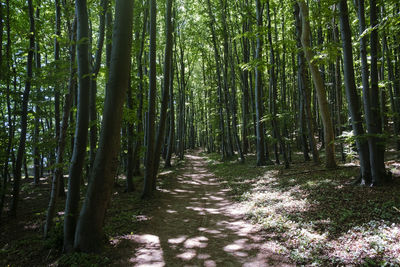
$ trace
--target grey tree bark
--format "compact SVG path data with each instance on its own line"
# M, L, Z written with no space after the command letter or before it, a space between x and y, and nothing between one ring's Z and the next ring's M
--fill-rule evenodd
M164 139L166 122L167 118L167 110L169 101L170 93L170 88L169 90L171 75L171 71L170 71L172 59L173 38L172 17L172 8L173 0L167 0L166 5L166 13L165 18L166 28L165 35L166 41L164 61L164 74L161 105L159 125L157 135L154 154L154 168L153 179L155 182L158 171L160 163L160 158L161 148L163 144ZM154 181L153 186L153 190L155 190L156 184Z
M79 209L80 187L83 169L84 160L85 160L89 121L89 107L90 85L89 49L89 29L87 8L87 4L86 0L75 0L75 6L77 21L77 35L78 89L78 97L76 123L73 152L69 172L68 189L64 219L64 252L71 252L73 248L75 233L76 223L79 213Z
M331 118L329 110L329 106L327 100L325 87L320 73L317 66L313 61L313 53L310 46L310 35L311 33L309 19L309 11L307 5L304 1L298 1L300 9L300 13L302 18L302 35L301 40L305 55L308 62L316 90L318 103L322 120L324 127L325 150L326 154L326 160L325 164L327 168L332 168L336 167L335 152L334 145L334 132Z
M120 132L122 121L122 109L128 86L130 69L130 61L132 38L133 1L127 0L117 0L115 11L115 22L113 30L113 38L111 62L109 79L103 115L103 121L101 129L99 144L86 196L79 218L75 235L75 239L74 248L79 251L88 252L96 252L100 249L103 236L102 232L106 210L111 197L112 190L118 164L118 158L120 147Z
M356 138L356 144L360 161L361 177L361 184L369 184L371 179L368 143L364 136L364 132L361 115L361 106L356 87L354 74L353 59L351 36L351 30L349 21L347 0L342 0L339 2L340 20L344 65L345 88L352 124L354 134Z

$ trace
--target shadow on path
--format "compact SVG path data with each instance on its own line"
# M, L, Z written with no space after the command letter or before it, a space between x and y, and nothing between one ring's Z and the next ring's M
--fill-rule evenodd
M219 184L216 177L206 169L206 161L196 153L186 156L186 164L178 174L176 181L158 194L160 204L152 211L151 218L144 218L145 222L140 225L138 231L132 234L119 237L115 242L116 247L121 254L120 260L114 265L123 266L242 266L292 266L287 257L279 254L279 247L276 241L269 240L262 235L259 227L243 220L244 213L239 205L230 200L225 189Z

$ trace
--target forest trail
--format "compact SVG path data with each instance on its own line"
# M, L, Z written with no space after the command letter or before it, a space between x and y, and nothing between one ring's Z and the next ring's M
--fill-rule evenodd
M119 252L121 256L119 261L114 264L120 266L132 265L137 266L292 266L289 259L277 253L274 248L274 242L268 240L262 235L260 227L252 224L243 219L244 213L238 204L232 201L223 187L212 173L206 168L206 161L196 151L189 155L186 155L185 164L179 171L173 184L162 190L159 195L160 203L150 214L151 218L144 218L136 232L122 237L118 242Z

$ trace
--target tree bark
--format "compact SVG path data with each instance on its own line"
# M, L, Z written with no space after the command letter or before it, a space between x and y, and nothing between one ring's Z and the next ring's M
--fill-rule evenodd
M255 98L256 120L256 140L257 138L256 146L257 162L257 166L262 166L266 165L266 160L264 146L264 129L262 120L263 114L262 101L261 97L262 93L262 69L260 65L262 60L262 50L263 38L261 34L261 29L263 25L262 14L262 9L261 5L260 0L256 0L256 5L257 27L257 42L255 60L257 61L257 65L255 69Z
M309 13L307 5L304 1L298 1L299 6L302 19L302 35L301 39L305 55L308 62L316 90L318 103L323 124L324 128L324 137L326 149L325 148L326 156L326 164L325 162L327 168L332 168L336 167L334 143L334 132L329 110L329 106L327 100L325 87L317 66L313 61L313 54L312 50L310 46L310 32Z
M150 197L153 193L155 185L154 174L154 151L155 127L156 91L157 91L156 68L156 1L154 0L149 0L150 18L150 32L149 65L149 85L148 108L148 116L146 121L147 125L146 142L147 149L146 150L145 171L144 182L144 186L142 196L142 198Z
M379 102L379 96L378 92L372 92L377 89L377 84L376 77L374 77L374 89L370 88L367 55L367 43L366 36L362 36L360 39L360 54L362 70L363 101L367 131L369 135L368 141L369 147L369 152L371 168L372 184L379 184L383 179L385 173L384 160L383 156L379 151L377 144L377 139L376 135L379 134L378 128L380 125L380 118L377 118L377 113L372 110L378 106L375 105ZM366 28L365 21L365 15L364 0L357 0L358 8L359 31L360 35L363 34ZM376 46L377 40L376 41L377 36L372 37L372 32L371 35L371 47L373 44L376 48L371 48L371 55L374 49L375 56L371 57L371 67L372 69L372 59L374 62L374 68L377 73L376 57L377 50ZM371 12L375 12L376 7L371 7ZM376 23L376 18L373 18L372 23ZM377 97L378 99L372 100L373 97ZM373 71L371 70L371 76ZM373 79L371 78L371 84Z
M166 29L165 35L166 41L164 61L164 76L162 90L162 95L160 117L157 135L154 156L154 167L153 180L155 181L158 171L160 162L160 158L161 148L163 144L165 132L165 128L167 117L167 111L169 100L170 94L169 96L170 91L169 87L170 85L171 73L170 68L171 68L173 41L173 35L172 20L172 6L173 0L167 0L166 5L166 13L165 17ZM153 186L153 190L157 189L155 188L156 184L154 181Z
M90 135L89 141L90 145L89 160L89 169L92 169L93 163L95 156L96 152L98 135L97 136L98 128L96 101L97 93L97 78L101 65L102 54L104 43L105 35L106 19L106 15L108 11L108 0L101 0L101 12L99 16L99 34L96 51L94 59L94 63L92 67L91 74L90 101L89 107L90 109L89 117L90 123Z
M73 95L75 91L76 78L75 77L76 72L75 63L76 51L74 43L76 39L76 19L71 30L70 24L69 26L69 32L71 45L70 46L70 68L69 87L69 91L65 98L62 121L61 123L60 136L58 143L56 159L56 168L54 172L53 177L50 198L44 229L44 237L47 238L48 234L51 229L53 225L53 220L55 213L55 208L58 198L59 194L58 190L64 190L63 182L64 168L64 152L68 133L67 132L69 125L69 116L72 105L73 99ZM63 184L61 189L60 184Z
M39 144L40 124L40 120L39 116L40 110L38 103L35 106L34 132L33 135L33 146L32 153L34 165L34 184L37 185L40 183L40 159ZM35 63L37 71L40 76L41 63L41 59L39 42L37 41L35 44ZM40 85L36 85L36 100L37 102L41 100L41 92ZM36 18L39 22L40 14L40 10L41 9L37 8L36 13Z
M76 0L75 5L77 20L77 42L78 82L78 95L77 112L75 133L73 153L69 170L68 192L65 209L64 222L64 252L71 252L73 248L76 224L79 211L80 187L84 162L86 154L86 149L88 133L89 119L89 107L90 85L89 50L89 29L87 7L86 0Z
M137 114L136 135L137 137L134 149L134 155L133 159L134 169L133 176L141 176L140 165L140 151L142 150L143 134L143 99L144 95L143 74L143 66L142 61L144 48L145 36L147 25L148 14L148 10L149 9L145 8L141 35L140 42L140 48L136 56L136 59L138 71L137 75L139 80L137 98L139 103L138 105ZM138 30L135 34L137 40L139 39L140 33Z
M220 57L215 31L215 18L211 8L211 4L210 0L207 0L208 13L210 17L209 27L211 31L212 36L212 40L214 51L214 55L216 67L217 82L218 90L218 110L219 118L220 140L220 144L222 160L225 160L227 156L227 149L225 141L225 127L223 111L222 102L223 102L222 87L221 75L221 71L219 67L220 63Z
M86 197L80 214L75 236L75 242L74 246L76 250L84 252L95 252L99 251L103 236L102 231L106 209L110 200L115 176L118 164L118 157L120 146L120 132L122 120L122 109L128 86L130 69L130 60L132 37L133 1L127 0L117 0L115 11L115 23L113 31L112 57L111 62L110 74L103 115L103 119L98 150L96 156Z
M28 6L30 26L29 33L29 47L27 59L26 72L27 74L25 82L25 89L23 93L22 99L21 114L21 127L19 143L15 165L14 176L13 193L13 197L10 210L10 216L15 217L17 212L19 199L21 176L21 172L25 150L27 129L28 109L28 105L32 79L33 75L33 59L35 47L35 26L34 15L33 0L27 0Z
M347 0L341 0L339 3L341 32L344 63L344 73L346 94L349 107L349 111L351 118L354 135L356 139L356 144L360 161L361 177L361 184L369 184L371 180L370 166L368 144L364 136L364 132L361 115L361 106L356 87L354 73L351 34L348 12Z

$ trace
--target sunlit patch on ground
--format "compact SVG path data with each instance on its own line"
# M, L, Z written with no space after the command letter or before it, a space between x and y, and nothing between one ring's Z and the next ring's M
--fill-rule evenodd
M246 216L255 223L262 225L266 234L274 244L274 251L279 251L298 264L310 264L323 266L330 265L357 265L361 264L380 265L386 264L396 266L400 265L400 190L400 181L396 177L393 185L376 188L371 188L352 185L352 181L357 177L358 173L354 163L344 165L336 170L327 171L321 166L315 166L310 163L299 163L293 164L291 169L285 170L280 166L269 166L265 168L254 168L255 159L251 157L246 157L248 163L243 165L229 162L219 162L215 160L208 160L210 169L218 175L236 200L246 207ZM388 166L393 170L399 168L400 164L395 161L388 161ZM226 249L234 249L239 247L232 244Z
M241 266L247 263L254 263L250 266L281 265L286 262L290 265L288 258L281 253L273 250L278 246L273 242L269 242L262 237L259 226L245 220L245 207L233 202L228 195L231 189L222 187L215 175L207 170L205 162L201 156L188 154L185 167L174 177L175 181L166 187L162 187L158 196L158 200L150 213L152 217L141 224L131 238L126 238L118 243L114 243L115 249L123 249L124 253L117 262L121 265L125 264L137 266L164 266ZM152 252L155 258L149 257Z

